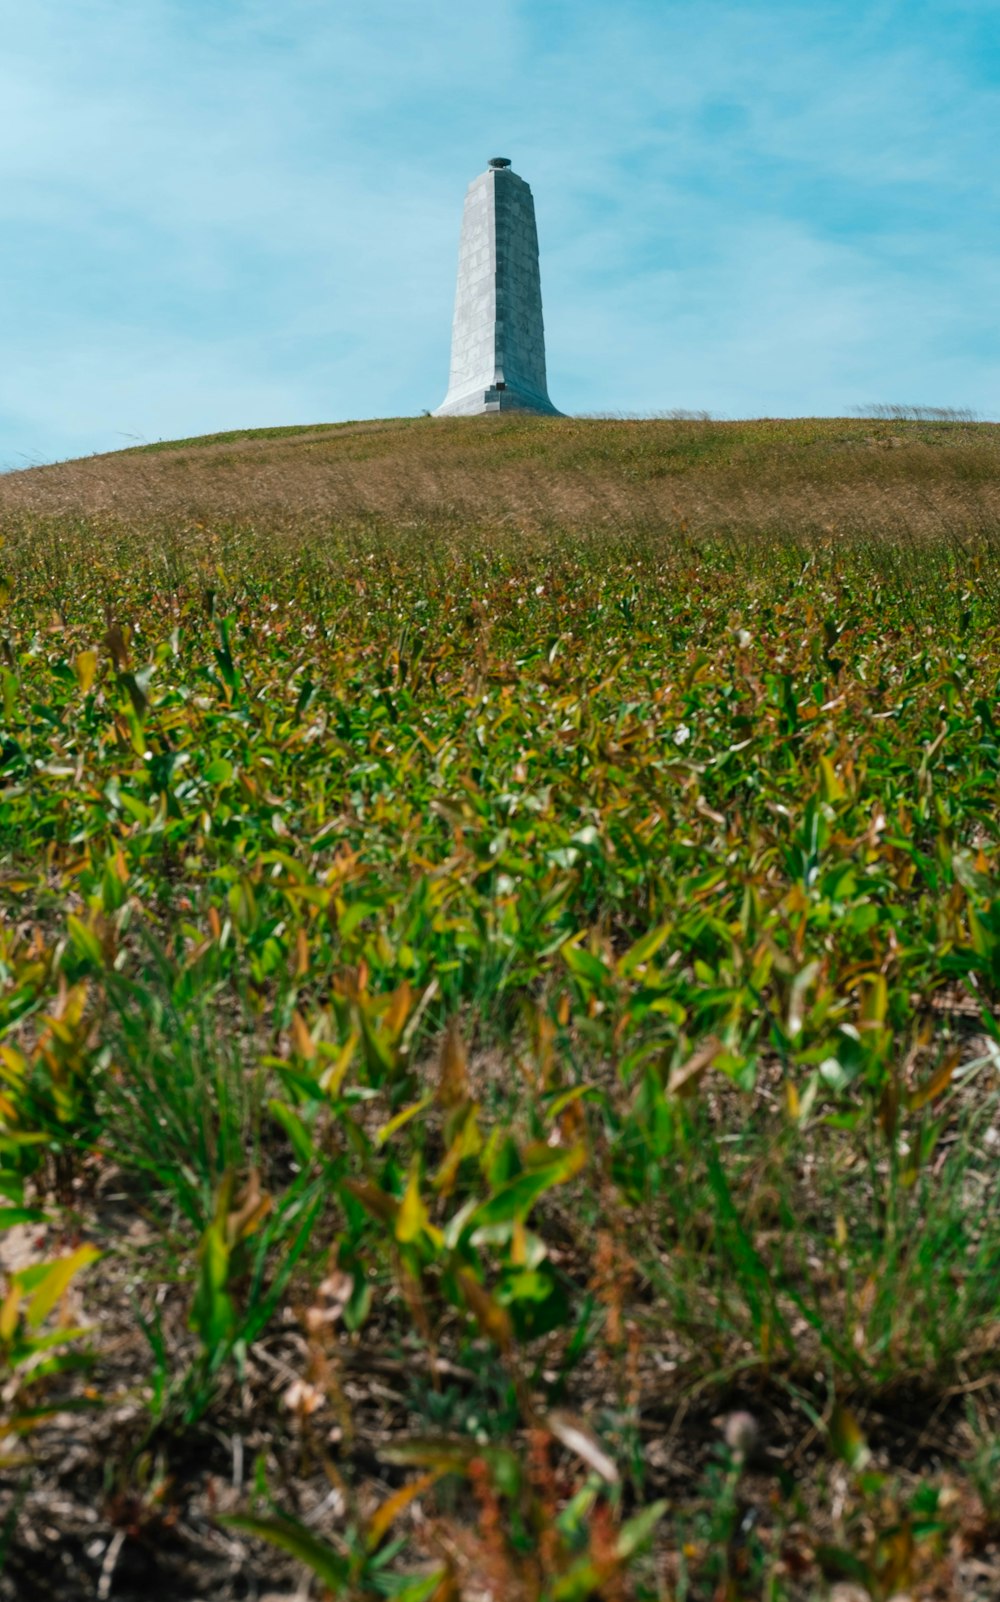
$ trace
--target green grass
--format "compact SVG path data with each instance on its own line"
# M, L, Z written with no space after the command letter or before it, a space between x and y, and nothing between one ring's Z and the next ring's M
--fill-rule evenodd
M290 425L225 431L206 435L177 440L149 442L129 447L115 454L128 455L233 444L292 439L305 435L323 435L341 429L359 426L354 419L336 423Z
M1000 544L989 507L972 499L951 531L906 515L915 483L987 483L994 431L956 424L538 425L528 420L491 431L424 424L342 440L373 499L366 513L164 513L149 481L117 512L9 510L0 555L0 1185L12 1206L46 1211L52 1261L85 1238L104 1252L72 1284L106 1310L80 1352L8 1389L14 1411L79 1401L132 1411L120 1448L81 1479L125 1553L168 1550L170 1521L237 1513L241 1541L259 1534L308 1563L341 1595L821 1599L845 1576L876 1598L931 1594L998 1533L988 1469L997 1452L998 1119ZM446 460L449 438L462 458L534 464L530 527L484 469L481 511L391 514L393 449L418 473ZM910 443L884 455L877 525L824 524L816 486L842 486L879 428ZM732 517L660 515L642 487L671 474L775 488L769 515L733 492ZM10 1584L36 1584L26 1520L43 1514L60 1452L59 1426L40 1418L27 1439L29 1503L8 1543ZM258 1456L224 1507L200 1476L209 1443L240 1436ZM610 520L572 516L575 491L593 508L595 475L635 498ZM780 485L801 484L805 457L813 488L798 522ZM204 1545L201 1592L232 1594ZM314 449L275 429L259 448ZM84 1594L91 1528L72 1558ZM332 1482L340 1512L308 1522Z

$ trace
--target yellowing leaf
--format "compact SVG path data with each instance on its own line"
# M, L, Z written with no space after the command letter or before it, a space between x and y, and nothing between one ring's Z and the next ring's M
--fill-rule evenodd
M435 1189L446 1195L450 1192L461 1164L465 1159L476 1155L482 1150L483 1142L477 1121L475 1104L469 1102L464 1112L455 1115L459 1122L445 1157L433 1181Z
M255 1233L260 1224L271 1210L272 1202L271 1196L262 1190L259 1171L252 1168L242 1193L235 1199L232 1211L228 1212L225 1218L226 1239L231 1246Z
M871 1452L858 1421L849 1410L838 1405L834 1410L830 1425L830 1441L836 1454L855 1472L860 1472L870 1460Z
M0 1077L16 1089L20 1089L24 1082L28 1072L28 1063L24 1055L15 1048L8 1045L0 1045Z
M512 1227L510 1251L510 1261L513 1266L521 1267L526 1266L528 1258L527 1247L527 1234L523 1220L515 1219Z
M869 974L864 977L860 1010L860 1029L873 1029L881 1027L885 1021L888 1005L888 991L885 977L880 974Z
M84 694L88 693L95 679L99 660L97 652L90 650L79 653L75 658L74 669L81 690Z
M48 1266L44 1275L37 1284L27 1305L26 1316L29 1324L33 1327L40 1325L62 1299L73 1279L80 1270L100 1257L101 1253L94 1246L84 1245L65 1257L56 1260Z
M411 1503L434 1484L440 1476L440 1470L431 1470L402 1487L379 1506L368 1522L365 1539L367 1550L373 1553L382 1542L394 1522Z
M338 1052L330 1066L323 1071L319 1081L320 1087L327 1096L337 1098L360 1041L360 1036L356 1031L352 1031L344 1045ZM330 1050L328 1046L321 1045L320 1049L323 1054Z
M665 924L648 931L636 941L617 963L617 970L623 977L630 977L651 959L665 942L672 930L672 924Z
M512 1339L512 1328L509 1316L468 1269L460 1269L457 1276L463 1296L482 1333L496 1342L502 1351L509 1349Z
M316 1047L309 1029L300 1013L296 1010L292 1015L290 1029L293 1047L297 1055L305 1060L311 1060L316 1054Z
M420 1183L419 1162L415 1160L411 1167L406 1190L403 1197L395 1223L395 1238L402 1243L412 1242L422 1233L427 1232L430 1221L420 1193Z
M381 1146L410 1121L425 1111L432 1105L433 1097L428 1095L403 1109L377 1131L375 1139L377 1145Z
M385 1015L385 1026L392 1038L398 1037L414 1005L414 992L406 980L392 994Z
M6 1344L12 1340L17 1328L18 1316L23 1294L21 1287L15 1282L10 1287L0 1310L0 1340Z
M829 758L822 755L819 759L820 779L820 796L824 802L833 803L842 799L846 796L845 787L837 775L833 764Z
M942 1062L926 1082L912 1093L909 1099L910 1109L916 1111L939 1099L950 1087L961 1054L959 1048L953 1048L946 1055Z

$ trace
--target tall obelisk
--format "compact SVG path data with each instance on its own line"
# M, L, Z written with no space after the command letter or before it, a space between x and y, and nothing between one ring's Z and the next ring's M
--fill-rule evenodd
M466 194L461 235L448 393L434 416L467 415L512 410L559 415L549 399L547 390L537 234L533 200L529 185L512 171L508 158L491 158L487 171L472 181Z

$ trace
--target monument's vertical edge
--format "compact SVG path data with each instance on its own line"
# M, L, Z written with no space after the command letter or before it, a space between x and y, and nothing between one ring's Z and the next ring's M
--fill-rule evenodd
M433 415L469 415L500 410L524 410L558 415L547 393L538 245L533 199L528 184L513 172L505 158L493 158L487 171L471 182L465 198L459 253L449 384L445 400Z
M483 384L483 374L492 373L494 358L493 332L495 317L493 189L489 174L483 174L471 183L466 194L459 251L459 262L453 325L449 397L464 397Z

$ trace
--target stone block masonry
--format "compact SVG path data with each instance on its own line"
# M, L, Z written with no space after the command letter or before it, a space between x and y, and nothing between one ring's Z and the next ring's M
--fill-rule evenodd
M470 415L511 410L559 415L548 397L537 236L533 199L529 185L512 171L508 159L492 158L487 171L472 181L466 195L461 234L448 393L434 416Z

